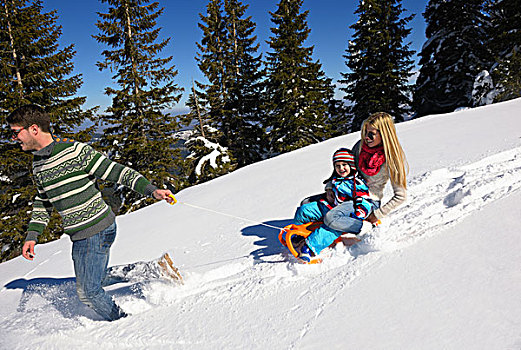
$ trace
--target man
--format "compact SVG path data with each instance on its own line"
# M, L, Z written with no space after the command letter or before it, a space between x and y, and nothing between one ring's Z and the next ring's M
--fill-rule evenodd
M42 108L35 105L26 105L15 110L6 118L12 132L12 139L21 145L22 150L33 152L33 175L38 192L33 203L33 209L25 243L22 249L22 256L31 261L34 257L34 248L38 237L43 231L49 220L51 213L54 207L63 218L64 231L70 236L73 243L72 254L76 278L77 293L81 301L89 306L105 319L111 321L126 316L101 286L107 285L107 267L110 249L116 234L115 216L111 209L104 201L95 183L96 178L111 181L128 187L142 195L169 202L173 201L171 191L158 189L139 173L118 163L113 162L87 144L65 139L54 139L50 131L50 117Z

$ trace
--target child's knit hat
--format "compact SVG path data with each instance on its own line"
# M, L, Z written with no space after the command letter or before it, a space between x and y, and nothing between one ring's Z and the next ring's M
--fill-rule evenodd
M333 164L334 164L339 161L347 162L351 169L356 169L356 167L353 154L350 149L344 148L343 148L336 150L333 156Z

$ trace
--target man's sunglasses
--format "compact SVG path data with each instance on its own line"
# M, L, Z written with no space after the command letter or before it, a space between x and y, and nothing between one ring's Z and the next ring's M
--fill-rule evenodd
M18 138L18 136L21 131L25 129L25 127L23 127L19 129L11 129L11 139L14 140L17 138Z

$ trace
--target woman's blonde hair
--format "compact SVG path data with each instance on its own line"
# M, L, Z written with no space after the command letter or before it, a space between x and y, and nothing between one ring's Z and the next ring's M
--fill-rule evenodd
M376 112L369 117L362 123L361 134L362 142L364 142L367 131L367 125L370 125L376 129L379 130L382 140L387 166L392 183L401 185L402 187L406 188L406 178L409 168L405 154L398 140L394 123L392 117L388 113L382 112Z

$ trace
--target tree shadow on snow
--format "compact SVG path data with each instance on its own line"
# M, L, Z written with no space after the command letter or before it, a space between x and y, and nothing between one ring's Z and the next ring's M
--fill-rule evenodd
M256 246L260 247L251 253L255 262L270 262L263 259L265 257L279 254L285 250L279 241L278 237L280 230L276 228L282 228L292 223L292 219L288 219L284 220L274 220L265 222L264 224L275 227L270 227L262 225L255 225L246 227L242 231L242 235L247 236L256 236L261 238L253 243Z
M68 278L49 278L17 279L7 283L4 287L11 290L22 289L22 294L17 309L18 312L30 313L33 312L45 312L46 307L49 305L60 313L64 318L73 319L82 316L94 320L99 320L103 319L87 306L82 303L79 299L76 292L76 281L73 276ZM136 290L139 295L139 289L134 285L129 285L108 291L108 294L119 297L127 295L131 295L136 296ZM45 301L45 305L38 301L38 298ZM32 299L36 302L31 303Z

